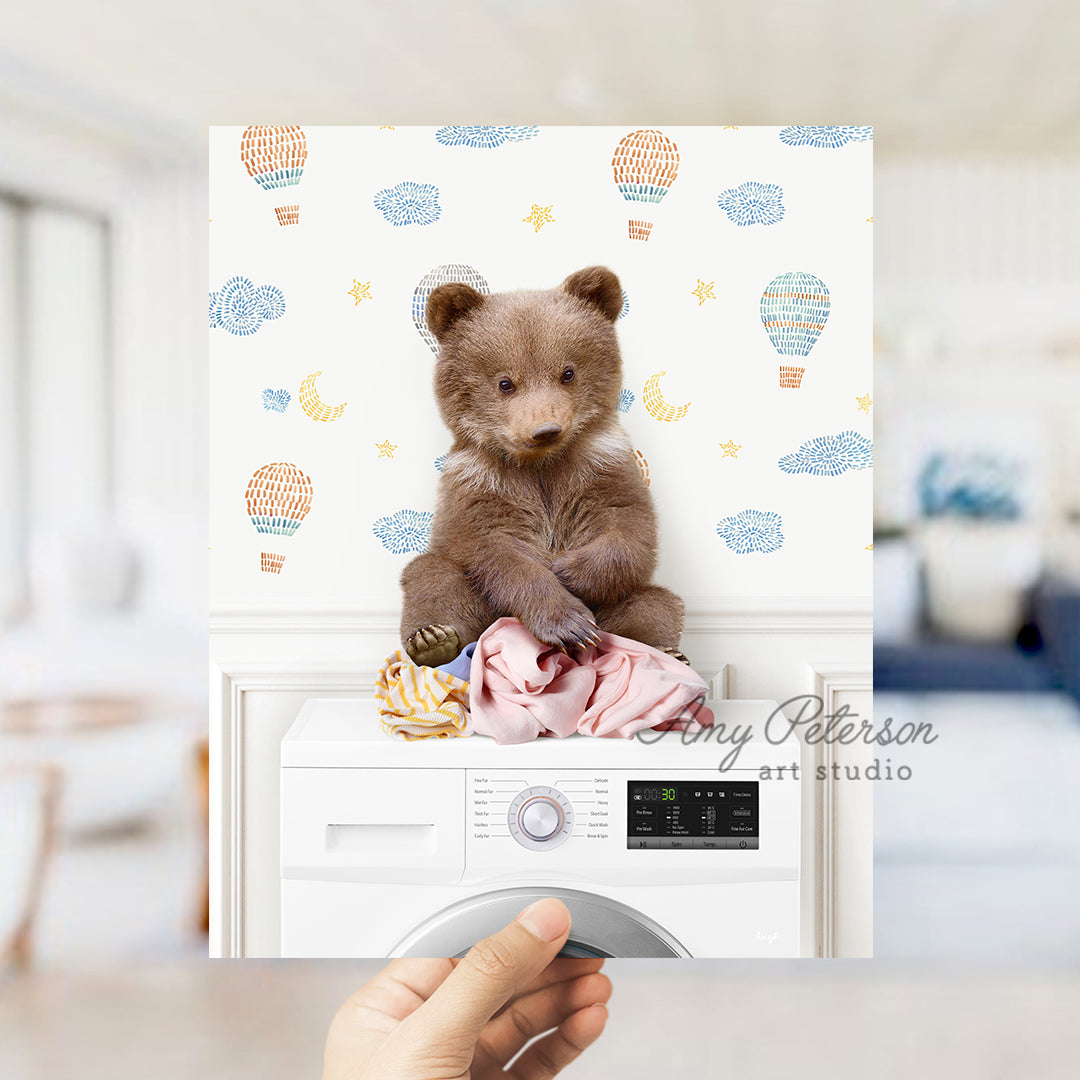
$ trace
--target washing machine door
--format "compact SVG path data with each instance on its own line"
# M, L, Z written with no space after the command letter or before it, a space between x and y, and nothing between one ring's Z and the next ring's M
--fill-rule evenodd
M511 922L532 902L547 897L554 897L562 901L570 911L572 922L570 938L559 956L628 958L641 957L687 957L691 956L673 935L643 914L615 900L580 891L558 888L520 887L482 894L449 906L428 919L400 941L392 951L391 956L439 958L463 956L475 943Z

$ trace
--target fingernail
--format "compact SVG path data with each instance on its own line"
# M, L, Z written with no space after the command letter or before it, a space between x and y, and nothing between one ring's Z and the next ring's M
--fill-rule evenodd
M548 898L536 901L520 914L517 921L530 933L541 941L548 942L554 941L563 935L569 927L569 913L563 904L557 900Z

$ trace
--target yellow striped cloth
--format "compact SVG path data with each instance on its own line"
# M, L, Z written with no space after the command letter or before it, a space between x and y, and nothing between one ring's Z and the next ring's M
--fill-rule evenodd
M380 671L375 692L382 730L387 734L410 741L428 738L447 738L471 735L471 727L468 709L468 682L439 669L414 665L399 649L388 658Z

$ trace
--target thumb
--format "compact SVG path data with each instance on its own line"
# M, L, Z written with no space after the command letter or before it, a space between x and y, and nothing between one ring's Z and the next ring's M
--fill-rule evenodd
M471 1059L474 1043L487 1022L513 997L527 986L556 956L568 938L571 921L569 911L560 901L550 898L537 901L524 910L515 921L474 946L430 998L402 1024L410 1029L407 1040L415 1051L437 1046L444 1052L449 1044L468 1053L467 1063Z

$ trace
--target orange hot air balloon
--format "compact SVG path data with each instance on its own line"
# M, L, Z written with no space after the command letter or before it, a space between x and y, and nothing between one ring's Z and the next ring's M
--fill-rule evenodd
M296 465L289 463L272 463L257 469L249 481L245 495L247 511L252 523L258 532L286 536L294 535L311 507L313 488L310 478ZM279 573L284 561L284 555L262 552L261 564L263 571Z
M659 204L677 177L679 161L678 148L674 142L655 129L639 129L628 134L617 144L612 161L615 182L625 200ZM639 219L629 219L629 235L631 239L648 240L653 225L651 221Z
M299 184L307 155L306 135L298 126L248 126L241 137L241 159L249 174L264 190L292 186ZM299 204L288 204L274 208L280 225L299 224Z

